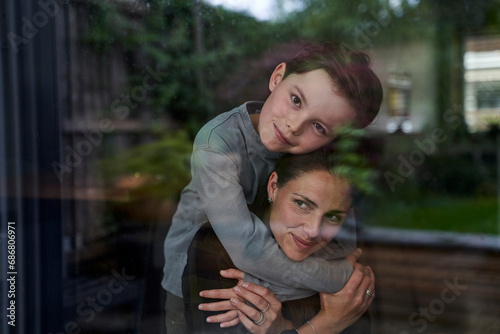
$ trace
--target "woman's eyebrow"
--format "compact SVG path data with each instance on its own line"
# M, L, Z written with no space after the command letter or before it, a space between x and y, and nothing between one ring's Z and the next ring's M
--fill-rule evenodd
M306 196L298 193L292 193L292 194L300 197L305 201L309 203L313 206L317 208L319 206L315 202ZM330 211L325 214L347 214L347 212L342 210L330 210Z
M341 214L345 215L346 213L345 211L339 210L332 210L328 212L324 215L337 214Z
M318 205L312 200L306 196L303 195L298 193L291 193L293 194L300 197L315 207L318 207Z

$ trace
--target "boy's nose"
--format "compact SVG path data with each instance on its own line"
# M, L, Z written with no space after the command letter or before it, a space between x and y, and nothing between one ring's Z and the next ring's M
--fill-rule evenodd
M293 117L289 117L286 123L287 126L290 130L293 135L299 135L302 131L302 129L304 121L300 116L295 116Z

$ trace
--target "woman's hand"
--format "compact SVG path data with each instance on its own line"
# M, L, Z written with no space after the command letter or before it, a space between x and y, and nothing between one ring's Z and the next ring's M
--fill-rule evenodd
M345 259L350 263L354 270L355 265L362 254L362 250L359 248L356 249L348 255L347 255Z
M361 315L365 313L374 298L375 288L375 275L370 267L355 263L353 273L344 288L338 292L330 294L326 293L320 293L321 309L317 316L312 319L311 321L318 332L339 333L359 319ZM372 294L367 293L367 289Z
M279 333L286 328L287 322L282 315L282 305L272 292L267 288L251 283L246 282L233 288L234 292L240 298L231 298L231 303L238 311L239 321L252 333L272 333L270 334ZM250 306L243 301L248 301L257 308Z

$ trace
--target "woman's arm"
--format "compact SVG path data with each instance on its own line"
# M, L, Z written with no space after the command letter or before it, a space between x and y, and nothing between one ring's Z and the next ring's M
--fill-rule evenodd
M352 266L345 260L332 261L311 257L299 262L292 261L280 250L270 231L255 215L251 214L247 207L247 202L238 175L238 163L244 163L227 154L218 152L210 148L198 146L193 152L192 159L193 182L199 193L205 212L215 232L237 268L269 283L266 287L270 289L280 301L300 298L312 295L316 291L335 292L340 290L347 281L352 272Z

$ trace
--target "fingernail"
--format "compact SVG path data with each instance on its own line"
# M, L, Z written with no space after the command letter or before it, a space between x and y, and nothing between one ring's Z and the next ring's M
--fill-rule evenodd
M204 296L204 291L202 291L198 294L202 297Z
M222 323L220 325L221 328L225 328L226 326L226 324Z
M246 288L248 287L248 283L246 282L241 285Z
M241 290L242 289L238 286L235 286L234 289L235 291L240 292Z
M235 305L238 304L238 299L234 298L231 298L230 302L232 302L230 303Z
M198 307L199 310L203 310L204 306L203 304L200 304Z
M211 321L212 323L212 319L209 317L205 320L210 323Z
M220 272L221 274L225 274L226 272L226 270L221 270Z

